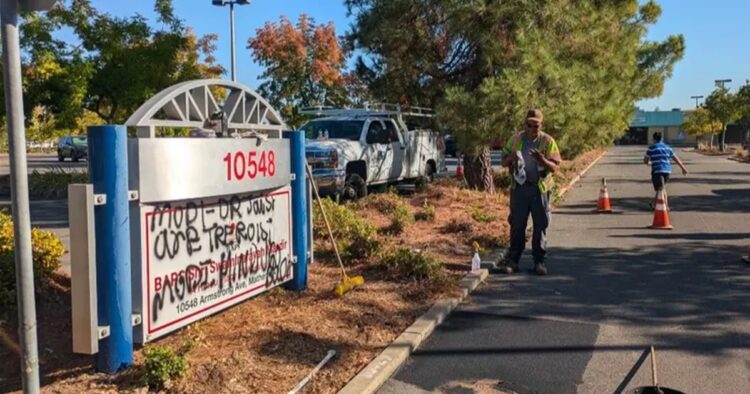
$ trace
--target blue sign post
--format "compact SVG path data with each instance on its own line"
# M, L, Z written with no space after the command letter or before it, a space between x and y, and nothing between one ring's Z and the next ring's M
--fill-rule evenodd
M295 179L291 182L292 192L292 218L293 240L293 252L296 259L294 266L294 279L286 285L288 289L295 290L304 290L307 286L307 255L309 247L308 240L309 231L308 227L309 223L307 179L306 170L305 137L303 132L285 132L284 137L290 140L291 171L295 175Z
M110 336L101 340L96 360L97 370L108 373L114 373L131 365L133 361L133 351L131 265L130 225L129 208L127 130L125 126L115 125L88 127L88 145L89 175L96 195L102 194L106 196L106 203L95 207L96 256L98 313L100 326L109 326Z

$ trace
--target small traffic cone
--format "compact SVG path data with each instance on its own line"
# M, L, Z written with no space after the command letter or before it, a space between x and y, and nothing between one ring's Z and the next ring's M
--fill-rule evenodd
M456 176L457 178L461 178L464 177L464 170L462 164L462 156L459 156L457 160Z
M670 222L666 204L665 201L665 195L663 190L660 190L657 195L654 213L653 223L649 228L653 229L657 229L672 230L673 228Z
M610 199L607 190L606 179L602 177L602 184L599 195L597 203L597 207L595 211L597 213L612 213L613 211L611 207Z

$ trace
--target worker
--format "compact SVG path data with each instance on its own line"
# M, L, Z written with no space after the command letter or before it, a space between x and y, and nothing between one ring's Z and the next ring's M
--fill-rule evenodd
M503 150L503 165L509 168L513 174L510 196L510 215L511 235L509 251L500 270L508 275L518 271L520 259L526 244L526 230L529 214L533 222L532 253L534 261L534 271L539 275L547 275L546 256L546 232L550 222L550 201L553 179L552 174L557 171L562 161L558 147L553 137L542 131L543 115L539 109L529 109L525 119L524 130L517 133L507 142Z

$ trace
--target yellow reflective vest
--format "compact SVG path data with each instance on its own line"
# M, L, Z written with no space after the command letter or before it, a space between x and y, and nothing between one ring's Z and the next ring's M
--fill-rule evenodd
M539 142L539 151L543 153L547 159L560 163L561 162L561 158L558 146L553 137L546 133L540 131L538 136ZM512 138L508 140L503 150L503 155L515 154L523 149L523 143L526 132L525 131L521 131L514 134ZM539 178L538 185L539 190L543 193L550 191L554 183L554 179L548 171L545 176ZM515 186L515 182L511 182L511 189Z

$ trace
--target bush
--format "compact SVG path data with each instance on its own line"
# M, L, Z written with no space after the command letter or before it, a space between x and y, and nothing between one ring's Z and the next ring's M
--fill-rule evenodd
M62 243L53 233L34 228L31 233L32 247L32 259L35 283L35 288L40 291L47 289L48 285L54 274L61 266L60 258L65 251ZM0 306L11 307L15 304L15 260L13 222L11 217L5 213L0 212Z
M477 222L482 223L490 223L494 221L495 217L486 213L479 207L474 207L473 206L471 215L473 219Z
M31 197L53 199L63 199L67 197L68 189L68 184L81 183L88 183L89 178L87 173L65 171L62 167L57 167L49 171L41 173L34 170L29 176L28 179L29 193Z
M379 251L380 245L376 237L376 228L360 216L356 211L345 205L340 205L329 199L323 199L322 202L339 250L344 260L362 260L373 256ZM333 249L329 242L329 236L318 204L316 202L313 209L313 226L314 238L319 241L317 248L325 250Z
M430 222L434 221L435 213L435 207L429 201L425 200L423 203L422 210L415 214L415 220L420 221L430 221Z
M509 190L511 185L512 180L512 176L508 170L501 170L501 171L493 173L493 178L494 184L496 189L501 190Z
M391 222L389 226L384 229L385 233L393 235L397 235L402 234L407 225L413 223L415 219L404 202L399 201L397 205L393 210L391 216Z
M158 390L162 389L167 381L184 376L187 370L187 364L183 354L177 354L169 348L164 346L155 346L144 350L145 381L150 388Z
M413 251L408 249L400 248L388 254L381 259L380 266L386 270L392 277L403 279L426 280L435 279L444 274L443 265L441 262L427 255L420 251Z

